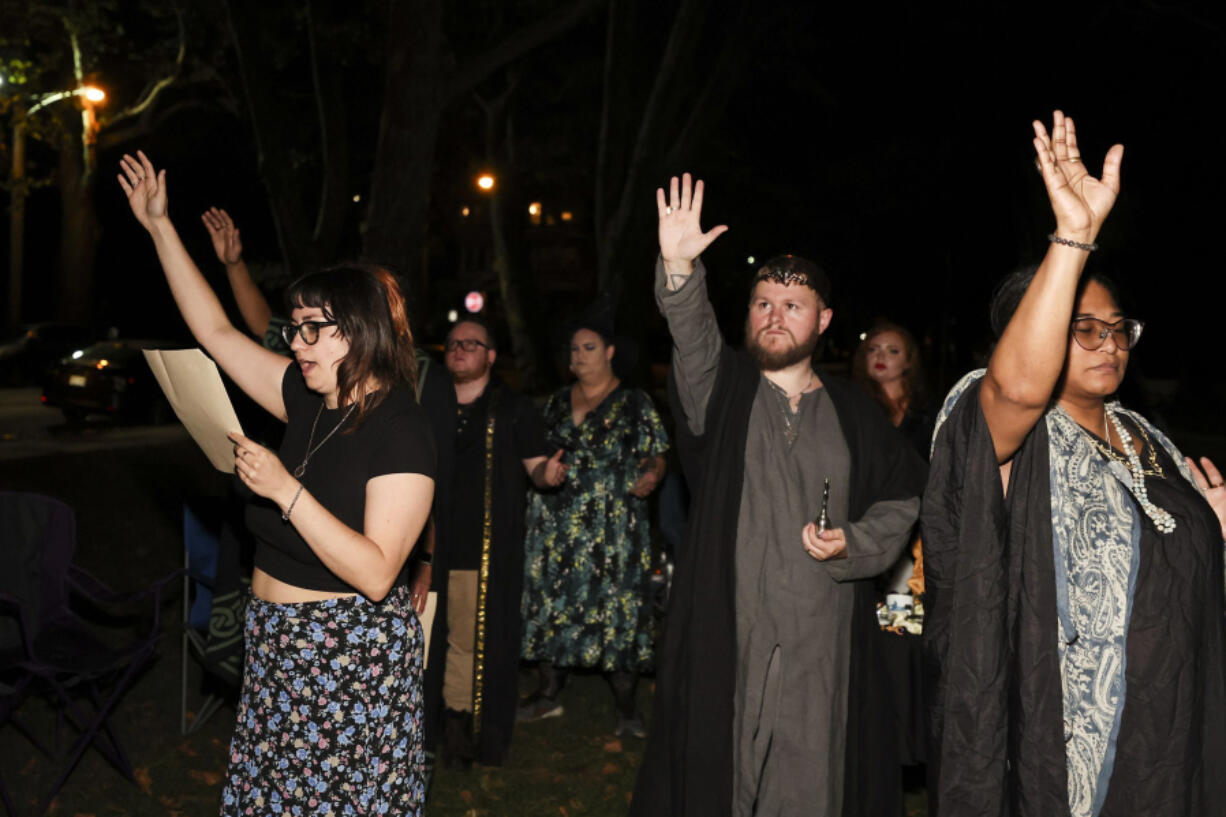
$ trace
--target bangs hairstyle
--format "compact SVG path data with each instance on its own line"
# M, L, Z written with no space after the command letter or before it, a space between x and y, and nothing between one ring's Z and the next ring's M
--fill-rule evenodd
M339 332L349 344L349 351L337 368L338 392L343 406L352 395L358 406L355 422L345 433L356 430L369 412L385 399L394 385L402 383L415 390L418 371L411 330L407 318L404 298L394 277L385 269L371 265L349 263L304 275L290 285L286 292L286 302L289 309L312 307L321 309L327 319L336 321ZM368 393L361 387L373 378L378 387Z
M904 327L891 321L877 321L857 347L853 356L852 371L853 379L858 383L881 405L889 412L893 412L893 406L880 383L869 375L867 359L869 346L875 337L886 332L896 333L902 338L907 366L902 380L904 397L907 409L922 405L926 397L926 383L919 346L911 332Z

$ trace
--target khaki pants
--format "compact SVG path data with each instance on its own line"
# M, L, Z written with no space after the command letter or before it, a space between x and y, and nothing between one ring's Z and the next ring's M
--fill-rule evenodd
M473 708L473 681L478 570L456 571L449 572L447 592L447 616L448 638L443 686L444 705L450 710L471 712Z

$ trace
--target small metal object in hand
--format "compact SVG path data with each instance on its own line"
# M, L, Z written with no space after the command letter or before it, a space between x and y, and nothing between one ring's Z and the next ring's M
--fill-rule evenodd
M828 510L830 486L829 479L824 478L823 496L819 514L815 522L817 526L817 531L819 534L826 531L830 526L830 522L828 514Z

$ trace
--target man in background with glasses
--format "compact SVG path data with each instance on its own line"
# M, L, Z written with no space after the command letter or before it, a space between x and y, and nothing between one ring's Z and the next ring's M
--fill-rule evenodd
M520 605L523 577L524 513L528 479L542 491L562 485L568 467L561 462L562 450L548 455L545 427L534 404L491 372L497 356L494 334L483 320L471 317L456 323L446 339L444 363L453 385L448 426L438 430L440 462L450 460L450 477L437 487L435 507L436 546L430 563L421 565L413 587L428 587L439 592L425 683L428 750L433 750L442 727L441 757L445 766L500 765L506 757L515 718L521 626Z

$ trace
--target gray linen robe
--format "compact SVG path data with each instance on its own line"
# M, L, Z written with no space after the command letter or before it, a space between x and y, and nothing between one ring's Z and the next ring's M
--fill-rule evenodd
M919 498L875 503L856 523L847 520L850 455L833 406L822 388L804 395L791 422L799 424L799 434L789 446L783 405L769 380L762 376L752 405L736 543L735 588L737 659L733 733L733 815L839 815L841 811L853 586L842 582L877 575L892 565L905 546L919 510ZM667 291L661 263L656 269L656 298L672 332L674 374L687 425L693 434L701 434L724 343L706 293L705 268L697 261L693 275L679 291ZM845 529L847 557L818 563L803 549L800 530L817 516L825 477L831 484L829 514L833 525Z

